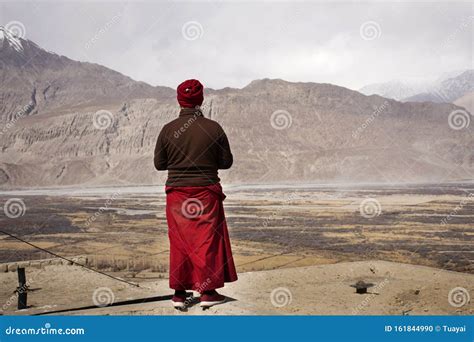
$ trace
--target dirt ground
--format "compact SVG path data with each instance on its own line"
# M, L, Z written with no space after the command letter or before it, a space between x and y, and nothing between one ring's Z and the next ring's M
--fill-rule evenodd
M417 186L312 187L251 189L228 188L225 208L236 260L241 272L288 267L324 264L334 262L377 259L431 266L456 271L473 273L474 247L474 184L446 184ZM161 273L161 277L167 277L168 253L167 229L164 208L164 195L158 190L148 189L146 194L135 189L109 188L107 193L100 189L95 193L86 192L82 189L53 193L18 192L0 194L2 204L12 198L21 198L25 206L23 215L15 218L0 216L0 228L23 237L28 241L65 256L87 255L92 267L108 271L123 272L132 277L145 270ZM46 258L50 256L14 239L0 235L0 262ZM362 210L376 210L366 214Z
M190 301L190 306L186 312L180 312L173 309L168 300L146 302L146 298L171 294L166 280L141 282L139 289L75 266L48 266L43 270L31 270L28 275L32 282L29 297L30 309L15 311L16 300L9 306L5 308L4 314L26 315L52 311L115 303L115 305L60 313L66 315L260 315L386 315L470 315L474 313L474 307L469 297L474 291L474 275L436 269L428 267L381 261L363 261L317 266L287 268L278 270L240 273L238 281L225 286L221 292L228 297L228 302L205 311L200 308L196 301ZM2 276L0 298L3 303L12 295L4 290L15 281L16 273L10 272ZM351 285L360 280L373 284L368 290L368 294L357 294ZM137 303L123 305L119 303L137 298ZM455 288L465 289L450 293ZM71 298L76 299L71 305Z
M474 184L460 184L384 186L345 186L245 187L230 187L224 189L228 197L224 203L237 269L245 284L250 284L262 274L272 280L272 274L294 274L294 282L305 289L307 282L313 283L300 269L316 270L320 267L339 269L343 278L350 270L340 269L354 261L386 260L401 265L408 264L434 267L433 274L427 273L423 283L417 268L406 268L405 281L410 282L410 269L413 284L399 286L409 292L400 292L397 302L386 307L389 313L398 314L415 310L403 305L419 280L434 295L440 295L439 306L428 307L428 313L447 312L453 308L442 306L448 287L430 288L427 284L436 283L439 271L455 271L461 283L472 278L474 271ZM166 284L168 275L168 259L169 247L162 189L138 188L76 189L0 192L1 204L18 197L25 204L19 217L0 216L0 229L19 236L27 241L66 257L85 256L89 267L141 284ZM89 291L109 279L102 277L95 285L91 280L81 285L83 272L73 267L61 269L67 274L59 275L40 272L34 284L38 288L45 288L55 281L61 284L70 284L57 292L59 306L69 303L81 303L83 293L78 297L70 287L82 286ZM0 262L42 259L52 257L10 237L0 235ZM17 285L16 273L0 273L0 299L8 300ZM117 293L132 298L168 293L165 285L145 293L135 292L133 288L116 289ZM331 313L331 308L323 307L325 312L319 311L319 305L314 301L314 308L291 307L279 308L275 313L309 313ZM277 276L266 285L267 290L278 287L279 280ZM335 313L341 313L353 308L354 302L347 307L338 307ZM321 282L321 290L330 292L332 288ZM420 292L412 299L421 300L426 292ZM36 274L37 270L27 267L27 273ZM314 279L321 279L325 274L315 273ZM245 288L240 281L237 295ZM238 311L243 309L242 304L247 302L240 299ZM40 301L37 306L54 305ZM41 290L32 290L32 299ZM317 292L318 301L324 301L323 297ZM51 279L43 278L43 274L49 274ZM230 314L233 303L227 305ZM335 288L341 285L330 283ZM378 308L374 313L383 313ZM90 294L83 298L88 301ZM243 292L245 298L250 296Z

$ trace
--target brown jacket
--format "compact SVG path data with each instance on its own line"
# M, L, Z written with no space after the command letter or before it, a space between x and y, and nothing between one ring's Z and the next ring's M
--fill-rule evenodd
M182 108L178 118L166 124L162 129L158 137L154 154L154 165L157 170L168 170L167 186L204 186L220 182L217 169L227 169L231 167L233 159L228 140L221 126L215 121L205 118L200 111L193 108Z

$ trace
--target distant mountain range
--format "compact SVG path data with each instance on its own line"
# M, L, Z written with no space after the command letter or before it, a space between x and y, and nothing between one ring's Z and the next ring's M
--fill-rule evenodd
M457 103L458 99L472 114L474 111L474 107L472 101L474 90L474 70L466 70L464 71L452 72L434 81L418 80L397 80L364 86L359 91L364 94L369 95L375 94L405 102L424 102L447 103ZM463 97L465 101L461 101Z
M369 96L336 85L316 83L294 83L276 79L254 80L242 89L226 88L218 90L206 89L203 113L223 125L229 137L235 158L233 169L222 172L223 181L234 183L307 182L436 182L471 179L474 171L474 144L473 123L453 128L452 116L461 114L463 118L470 119L462 105L470 102L468 94L458 99L459 103L402 102L376 95ZM162 126L177 116L179 110L175 98L175 90L168 87L156 87L137 81L100 65L80 62L46 51L31 41L16 37L0 26L0 188L70 185L106 185L159 184L165 180L165 173L157 173L153 167L153 151L157 136ZM451 100L454 93L470 87L461 82L445 83ZM468 72L464 79L469 83L473 74Z
M416 80L411 79L409 80L393 80L385 82L379 83L370 84L363 87L358 91L366 95L379 95L388 98L394 99L400 101L404 99L426 91L430 86L430 81L414 79Z

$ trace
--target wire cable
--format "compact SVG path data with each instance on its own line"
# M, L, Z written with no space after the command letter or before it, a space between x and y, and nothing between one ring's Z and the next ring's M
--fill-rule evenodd
M7 232L0 230L0 233L4 234L24 243L25 243L37 249L45 252L56 257L67 261L71 263L89 270L103 275L115 280L137 287L140 287L140 285L132 282L127 281L117 277L115 277L104 272L96 270L86 265L77 262L57 254L46 249L35 245L16 236Z

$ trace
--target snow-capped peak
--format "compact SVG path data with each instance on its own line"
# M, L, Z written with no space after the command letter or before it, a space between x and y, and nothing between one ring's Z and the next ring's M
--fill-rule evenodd
M21 38L16 36L10 31L4 27L0 25L0 49L5 43L5 41L8 42L9 46L13 48L15 50L19 52L23 52L23 47L22 43Z

